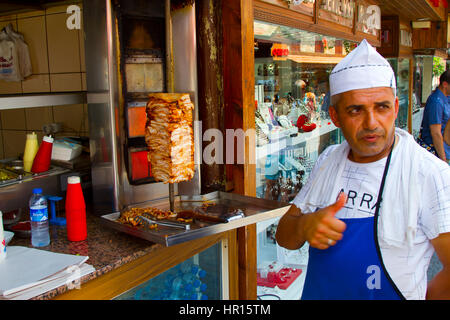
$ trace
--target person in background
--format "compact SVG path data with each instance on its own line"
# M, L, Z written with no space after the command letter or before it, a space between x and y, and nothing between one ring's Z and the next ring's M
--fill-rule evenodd
M309 259L301 299L381 299L385 300L410 299L450 299L450 167L416 143L412 135L394 126L399 109L394 72L389 64L365 39L364 40L335 67L330 75L330 116L334 124L341 129L346 141L329 147L321 153L306 183L295 198L292 205L280 220L276 232L276 239L279 245L291 250L301 248L305 242L309 242ZM433 251L437 254L444 268L427 284L427 271Z
M428 98L424 110L420 133L418 142L424 147L430 150L437 156L444 161L450 160L450 145L444 142L443 135L446 125L450 117L450 105L448 101L448 97L450 94L450 70L446 70L440 77L440 81L439 85L433 93Z

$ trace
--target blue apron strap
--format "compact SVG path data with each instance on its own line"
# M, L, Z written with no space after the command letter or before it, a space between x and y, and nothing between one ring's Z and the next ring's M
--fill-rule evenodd
M390 164L392 154L396 139L394 132L394 141L391 147L391 149L387 159L380 187L378 194L378 197L376 205L376 209L374 217L374 240L378 257L384 273L386 277L389 281L394 289L402 300L405 300L405 298L392 279L389 274L384 264L378 238L378 221L380 210L382 200L382 196L386 179Z

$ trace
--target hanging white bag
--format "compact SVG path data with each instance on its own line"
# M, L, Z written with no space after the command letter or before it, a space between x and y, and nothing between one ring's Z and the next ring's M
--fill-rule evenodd
M24 40L23 35L14 31L12 25L13 24L8 24L5 29L7 34L15 43L18 56L19 60L19 66L22 80L32 74L32 68L29 50L28 46Z
M19 67L19 63L17 51L15 43L7 34L5 31L0 32L0 80L11 81L18 81L22 80Z

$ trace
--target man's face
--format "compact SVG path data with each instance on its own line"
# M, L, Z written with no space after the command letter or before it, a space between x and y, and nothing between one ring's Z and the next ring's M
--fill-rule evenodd
M349 159L356 162L360 162L364 163L376 161L388 155L393 140L395 129L395 121L397 117L399 105L398 100L393 93L392 88L384 87L354 90L346 92L340 94L336 106L330 106L329 110L330 116L334 124L342 130L343 134L351 148Z
M444 94L444 95L449 96L450 94L450 84L445 81L442 84L442 90Z

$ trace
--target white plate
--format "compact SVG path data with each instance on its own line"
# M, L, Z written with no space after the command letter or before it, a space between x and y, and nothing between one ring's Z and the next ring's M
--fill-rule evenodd
M14 233L9 231L4 231L4 236L6 243L7 246L8 244L13 237L14 235Z

